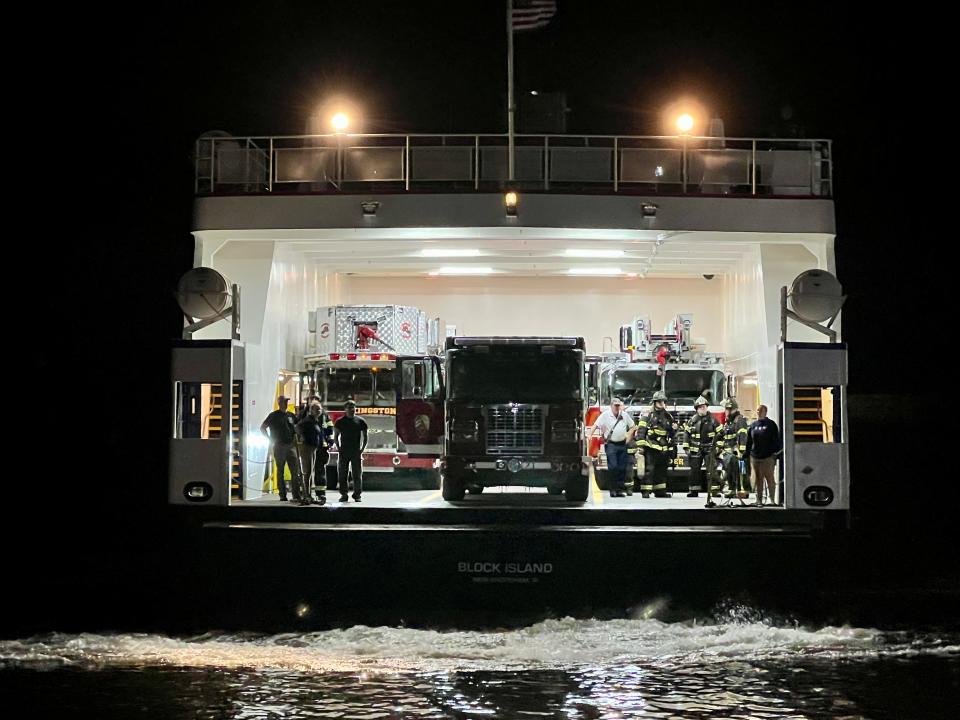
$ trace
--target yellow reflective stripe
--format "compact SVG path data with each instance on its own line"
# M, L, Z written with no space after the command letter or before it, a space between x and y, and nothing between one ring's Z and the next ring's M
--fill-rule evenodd
M666 483L659 483L661 484L657 484L653 485L653 489L656 490L665 490L667 486L666 487Z

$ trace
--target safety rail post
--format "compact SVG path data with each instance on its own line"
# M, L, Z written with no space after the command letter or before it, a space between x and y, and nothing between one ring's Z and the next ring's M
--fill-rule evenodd
M619 150L618 137L614 137L613 142L613 191L614 193L618 192L619 170Z
M816 174L817 170L816 157L816 142L811 139L810 144L811 162L810 193L811 197L815 195Z
M268 192L273 192L274 170L274 139L271 135L269 139L268 160Z
M405 190L410 191L410 135L405 135L404 158L404 172Z
M194 195L199 194L199 184L200 146L200 139L198 138L195 142L195 186Z
M826 140L827 154L827 165L829 189L829 195L833 197L833 187L832 144L831 140Z
M686 195L687 189L687 177L688 173L687 166L687 138L684 136L682 144L681 172L682 186L682 193Z
M544 135L544 145L543 150L544 154L543 161L544 187L545 190L549 190L549 136Z
M475 135L474 150L474 186L475 190L479 190L480 157L480 152L479 135Z
M216 138L211 137L210 173L210 193L215 192L215 181L216 159L216 155L215 148Z
M756 196L756 176L757 166L756 141L754 138L751 142L751 194Z

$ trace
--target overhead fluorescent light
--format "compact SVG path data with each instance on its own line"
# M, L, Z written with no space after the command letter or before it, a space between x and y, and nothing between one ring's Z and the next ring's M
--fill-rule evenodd
M580 267L578 268L572 268L568 270L568 273L572 275L592 275L607 276L618 275L622 272L620 268L606 267Z
M484 275L493 273L494 269L490 267L468 267L440 267L435 273L441 275ZM432 271L430 274L434 274Z
M618 258L624 256L624 250L596 249L565 249L565 255L569 257L592 258Z
M432 248L425 248L420 251L421 257L475 257L481 254L479 249L454 249Z

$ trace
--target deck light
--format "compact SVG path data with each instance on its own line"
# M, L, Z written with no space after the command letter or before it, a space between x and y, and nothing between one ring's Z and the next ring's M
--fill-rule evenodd
M644 202L641 205L641 210L643 217L655 217L658 209L658 205L654 203Z
M515 217L517 214L518 198L518 194L513 191L505 192L504 199L506 214L509 217Z
M331 125L336 132L341 133L345 131L349 125L349 118L344 112L336 112L331 119Z
M695 122L693 116L687 113L684 113L677 118L676 125L681 134L689 134L693 127Z
M378 201L365 201L361 202L361 206L363 215L368 217L376 215L380 204Z

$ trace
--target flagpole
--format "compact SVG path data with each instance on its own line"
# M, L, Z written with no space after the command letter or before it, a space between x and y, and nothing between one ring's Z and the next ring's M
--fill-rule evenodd
M508 88L507 108L508 112L508 178L511 182L515 179L514 158L514 115L515 111L514 96L514 72L513 68L514 60L512 0L506 0L507 12L506 22L508 41L508 58L507 62Z

